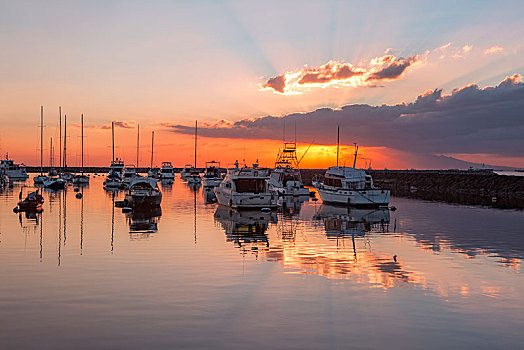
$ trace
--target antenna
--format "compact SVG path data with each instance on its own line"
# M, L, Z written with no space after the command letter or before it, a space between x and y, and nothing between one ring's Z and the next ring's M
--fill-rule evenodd
M152 170L153 166L153 158L154 150L153 152L154 138L154 131L152 131L152 135L151 150L151 162L150 167Z
M66 153L66 147L67 129L67 118L65 114L64 117L64 143L63 154L63 158L64 168L67 168Z
M136 162L136 166L137 170L139 166L138 162L139 164L139 137L140 133L139 130L140 132L139 123L137 126L137 147Z
M337 126L337 150L336 163L337 168L339 164L339 142L340 128L341 127Z
M41 171L41 176L43 176L43 106L41 106L41 129L40 127L41 135L40 134L41 141L40 149Z
M61 106L59 106L59 141L59 166L61 169L62 165L62 126L61 119L62 121L61 114Z
M195 169L197 167L196 162L197 164L197 121L195 121L195 142L194 159L194 165Z
M83 118L83 114L81 114L81 159L82 175L84 172L84 138L83 129L84 125Z
M112 121L112 159L113 163L115 161L114 148L114 121Z

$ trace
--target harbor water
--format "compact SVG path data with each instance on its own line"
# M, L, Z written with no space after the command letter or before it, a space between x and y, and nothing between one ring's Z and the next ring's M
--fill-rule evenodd
M106 192L102 187L103 177L91 175L91 184L80 188L81 198L77 198L72 186L58 192L44 190L44 210L41 214L13 213L23 182L0 191L0 343L2 349L67 349L284 348L316 349L323 348L425 348L508 349L521 347L524 342L524 282L522 266L524 255L524 212L392 197L390 205L398 210L350 209L322 204L307 197L282 199L283 209L271 212L230 210L215 203L212 191L201 187L191 188L177 177L173 184L161 184L163 196L161 209L124 213L113 204L124 198L124 191ZM33 185L30 178L24 185Z

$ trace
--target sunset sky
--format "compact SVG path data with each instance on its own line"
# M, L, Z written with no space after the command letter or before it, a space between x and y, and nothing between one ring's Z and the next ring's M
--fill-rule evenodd
M358 165L376 168L446 168L466 166L462 161L524 168L524 59L524 1L302 1L0 1L0 151L21 163L39 165L40 106L44 105L44 163L48 165L51 136L58 159L58 106L68 118L68 166L80 165L80 114L85 114L85 162L89 165L108 165L111 158L111 121L116 121L116 154L129 163L136 163L137 124L140 124L140 166L150 165L151 131L155 130L155 164L168 160L180 167L193 161L193 136L195 119L199 124L198 167L213 158L228 167L236 160L271 166L283 139L293 141L296 133L300 156L311 145L300 167L326 167L335 164L336 127L341 125L342 161L350 164L355 141L362 147Z

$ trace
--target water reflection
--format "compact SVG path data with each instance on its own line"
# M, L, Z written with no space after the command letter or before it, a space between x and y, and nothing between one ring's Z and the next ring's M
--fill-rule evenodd
M240 248L243 255L250 250L258 255L259 249L269 249L269 241L266 233L269 223L277 223L277 214L274 212L263 212L259 210L236 210L222 205L218 205L214 215L215 221L221 225L225 232L226 236L226 241L234 243L236 247Z
M162 213L161 207L149 207L145 208L135 209L130 212L125 214L125 215L128 222L130 235L131 239L141 239L149 237L151 233L155 233L158 229L157 225Z
M280 209L283 214L287 216L300 215L300 210L303 204L309 201L310 197L308 196L281 196L278 200L279 206L280 204Z
M212 204L217 202L217 199L215 194L213 190L213 187L209 187L205 186L202 191L203 196L206 204Z
M312 220L320 220L323 222L326 234L328 238L335 238L354 235L362 236L367 232L388 232L390 219L390 214L388 209L363 209L342 207L326 204L322 204Z

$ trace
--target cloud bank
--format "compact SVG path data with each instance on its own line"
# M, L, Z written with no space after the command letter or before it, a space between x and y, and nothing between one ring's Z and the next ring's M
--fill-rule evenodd
M344 62L331 61L318 67L305 67L270 78L262 84L262 89L266 89L277 93L286 94L300 93L307 88L333 85L342 86L375 86L378 82L400 79L405 71L411 66L425 57L425 54L412 56L406 58L402 57L397 57L391 54L385 54L385 56L373 58L368 62L359 66L355 66L350 63Z
M364 146L382 146L403 151L430 154L477 154L481 153L519 157L524 157L524 86L521 75L516 74L505 78L498 86L481 88L474 84L454 90L450 95L443 95L440 88L420 94L414 102L391 105L373 106L365 104L356 104L345 106L339 109L321 108L311 112L290 114L282 117L269 116L232 122L222 121L215 124L204 125L199 128L199 135L206 137L260 139L281 139L283 124L293 125L296 120L299 141L321 144L334 144L336 140L336 126L341 125L341 141L350 144L356 141ZM389 63L395 62L399 67L389 64L385 72L376 71L377 78L393 76L402 70L402 63L396 58ZM195 131L192 126L172 124L163 125L176 133L191 134ZM318 79L317 75L306 79Z

